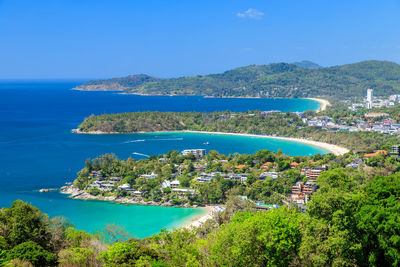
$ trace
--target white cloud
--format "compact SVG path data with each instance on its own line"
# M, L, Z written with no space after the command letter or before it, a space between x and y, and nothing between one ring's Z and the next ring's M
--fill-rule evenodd
M264 13L255 9L251 8L249 8L249 9L241 13L240 12L236 14L238 16L236 17L242 18L259 19L261 19L264 15Z

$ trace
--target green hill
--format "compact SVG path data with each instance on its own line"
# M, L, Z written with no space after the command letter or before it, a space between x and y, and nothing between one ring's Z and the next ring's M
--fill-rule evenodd
M297 67L309 69L318 69L323 67L313 62L306 60L302 60L304 61L296 62L291 63L297 66Z
M148 75L142 74L136 75L130 75L125 77L108 79L104 80L95 80L84 83L72 89L78 90L93 91L121 91L139 86L147 82L151 82L161 80L159 79Z
M333 67L319 68L306 62L303 68L294 64L282 63L277 63L265 65L253 65L241 67L218 74L202 75L168 79L143 81L135 85L125 82L128 78L117 78L118 82L128 93L163 95L204 95L218 97L323 97L335 99L341 99L349 97L360 97L365 95L368 88L374 89L374 94L378 96L386 96L392 94L400 94L400 65L392 62L374 60ZM104 88L115 79L102 81L102 88Z

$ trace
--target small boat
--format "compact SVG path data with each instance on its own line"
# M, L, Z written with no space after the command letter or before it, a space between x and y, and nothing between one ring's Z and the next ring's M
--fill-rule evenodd
M202 144L206 145L210 145L210 143L209 142L205 142Z
M43 192L51 192L58 191L58 189L56 188L44 188L42 189L41 189L38 191L42 193Z

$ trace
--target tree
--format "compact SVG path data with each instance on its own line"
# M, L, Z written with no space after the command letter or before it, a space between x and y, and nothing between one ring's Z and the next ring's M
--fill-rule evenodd
M365 189L365 195L362 197L365 202L356 213L355 216L358 222L358 227L362 236L362 247L364 255L362 263L366 265L387 266L398 266L400 263L400 205L399 201L400 195L400 174L395 174L387 177L378 176L369 182Z
M15 200L10 208L2 208L0 214L0 235L4 237L9 247L13 247L17 245L28 241L32 241L47 249L50 245L51 234L49 230L49 219L47 215L43 213L37 208L20 200Z
M6 261L9 261L15 259L27 260L31 263L36 266L55 266L57 262L56 256L52 253L47 251L42 247L36 243L32 241L28 241L20 244L16 246L7 252Z
M126 231L124 227L114 224L109 224L102 228L100 233L98 234L107 242L111 242L111 244L113 244L119 242L123 242L128 240L133 237Z
M90 267L99 266L100 264L96 259L93 251L87 248L84 248L75 247L71 248L68 248L60 251L58 255L59 261L61 265L69 266Z
M70 227L73 227L73 224L69 222L67 218L60 216L58 216L51 219L50 222L49 231L50 229L51 238L50 242L52 249L52 251L56 252L56 253L67 245L66 243L67 243L65 239L66 234L66 230Z
M171 266L200 266L201 254L196 243L197 238L196 236L196 232L192 230L185 228L177 229L173 231L162 230L159 234L152 237L152 241L153 239L157 245L156 247L157 250Z
M69 244L69 246L74 247L87 247L90 241L93 237L92 235L82 230L79 230L72 227L70 227L66 229L65 234L65 239Z
M94 169L93 168L92 163L90 158L87 158L85 161L85 166L89 173L90 172Z
M129 242L119 242L109 247L108 251L100 252L99 259L103 261L106 267L114 267L120 266L125 267L132 266L136 266L137 263L145 260L149 262L158 262L158 266L162 266L162 260L160 263L160 256L155 250L150 248L135 241L131 241Z
M206 265L229 266L288 266L296 257L301 241L301 233L299 225L299 214L292 210L282 208L265 212L250 212L238 213L234 216L229 224L223 224L218 232L210 235L203 247L208 250L210 254L210 258Z

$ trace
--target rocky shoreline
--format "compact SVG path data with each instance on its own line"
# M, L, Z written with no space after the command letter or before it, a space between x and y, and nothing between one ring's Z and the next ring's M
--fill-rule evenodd
M188 208L198 208L201 206L194 205L190 205L187 203L180 205L176 205L169 202L162 203L153 201L146 201L138 199L135 199L131 197L127 198L128 197L106 196L95 196L91 195L84 190L79 190L81 189L76 188L72 186L64 186L60 188L60 193L69 195L68 197L73 199L90 200L108 201L123 204L141 205L154 206L173 207Z

